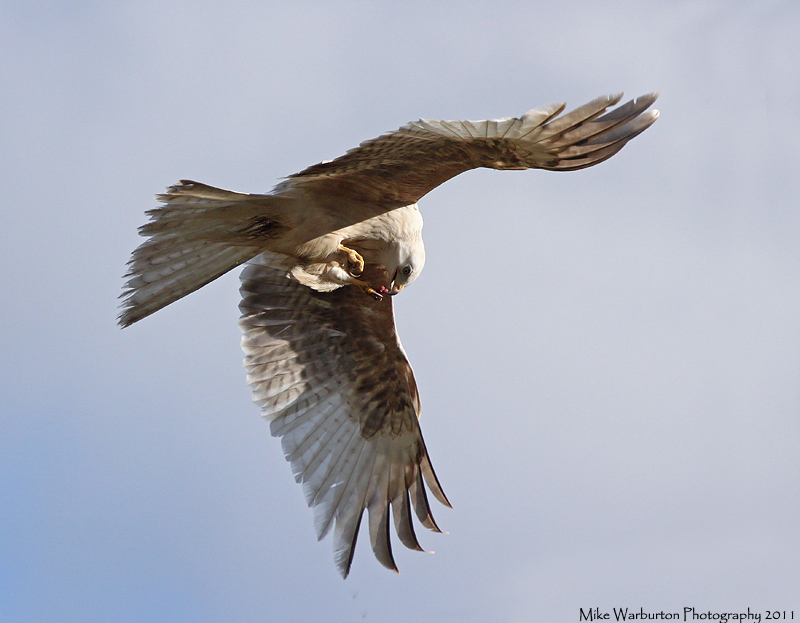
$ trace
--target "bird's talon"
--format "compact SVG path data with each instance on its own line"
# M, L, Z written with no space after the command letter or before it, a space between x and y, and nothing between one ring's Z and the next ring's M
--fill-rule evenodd
M366 293L370 295L377 301L378 301L382 300L383 296L377 291L370 287L367 287L363 288Z
M354 277L358 277L363 273L364 265L364 261L361 255L356 251L340 244L339 247L339 251L345 254L347 257L348 264L347 269L349 274Z
M383 297L381 293L373 288L367 283L359 280L352 280L352 284L356 286L364 292L369 295L373 297L376 301L380 301Z

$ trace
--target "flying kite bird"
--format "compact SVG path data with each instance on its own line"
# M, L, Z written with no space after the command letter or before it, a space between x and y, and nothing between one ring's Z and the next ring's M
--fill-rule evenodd
M450 506L431 465L419 425L420 401L413 373L396 332L391 298L417 278L425 262L418 200L446 180L473 168L576 170L607 160L657 119L658 110L646 112L658 95L646 95L606 112L621 100L621 94L602 97L561 116L565 103L531 110L520 117L483 121L420 120L366 142L337 159L316 164L283 180L268 194L243 194L183 180L158 197L162 205L149 211L150 221L139 230L147 239L132 253L119 323L126 327L197 289L243 263L240 311L248 382L273 435L281 437L284 452L315 516L315 529L320 540L333 528L335 562L343 577L348 576L361 519L366 508L372 550L382 565L397 571L390 545L390 521L404 546L422 551L415 535L411 507L422 525L438 532L427 498L426 487L443 505Z

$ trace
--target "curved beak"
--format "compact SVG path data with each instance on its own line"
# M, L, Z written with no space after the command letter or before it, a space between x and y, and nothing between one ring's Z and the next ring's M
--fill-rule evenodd
M396 270L393 276L392 275L391 285L390 289L389 294L393 296L399 293L404 287L404 285L397 285L396 281L397 277L397 272Z

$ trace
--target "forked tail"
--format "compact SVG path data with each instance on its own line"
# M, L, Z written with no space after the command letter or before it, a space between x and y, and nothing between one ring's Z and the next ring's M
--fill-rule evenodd
M158 198L162 205L147 212L151 220L139 229L139 234L149 237L133 253L129 263L119 324L127 326L196 290L263 251L267 243L283 229L279 218L281 202L287 202L284 198L268 195L257 195L233 192L182 179Z

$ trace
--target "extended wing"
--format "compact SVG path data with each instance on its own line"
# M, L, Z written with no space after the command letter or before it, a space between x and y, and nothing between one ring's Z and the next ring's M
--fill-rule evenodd
M279 256L265 252L245 268L242 275L241 323L249 384L264 416L271 421L272 434L281 437L284 452L298 482L302 482L308 505L314 509L316 533L321 540L333 526L335 559L341 574L348 576L363 510L368 510L372 550L383 565L396 571L390 545L389 507L401 542L411 549L422 550L416 538L411 517L411 500L420 523L438 532L427 501L425 482L437 499L450 506L433 472L418 423L419 399L413 373L395 332L391 296L378 301L356 288L344 288L328 293L316 292L287 278ZM365 278L377 277L375 266L366 266Z
M622 93L598 98L562 116L557 116L566 108L563 103L532 110L518 118L478 121L421 120L407 124L398 130L367 141L338 158L312 166L289 177L284 185L290 187L297 186L324 193L346 196L386 207L413 204L431 190L456 175L473 168L574 170L594 165L614 155L630 140L651 125L658 116L658 111L645 112L657 98L657 94L648 94L605 113L607 108L619 102Z

